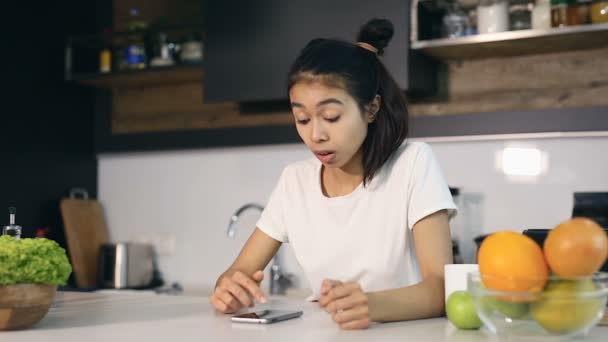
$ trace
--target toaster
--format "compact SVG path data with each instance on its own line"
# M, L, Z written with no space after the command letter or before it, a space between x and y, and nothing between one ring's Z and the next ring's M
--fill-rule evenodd
M159 285L155 263L155 255L153 245L129 242L122 243L117 243L105 244L100 247L98 271L99 269L98 285L100 288L123 289L139 289L155 287Z

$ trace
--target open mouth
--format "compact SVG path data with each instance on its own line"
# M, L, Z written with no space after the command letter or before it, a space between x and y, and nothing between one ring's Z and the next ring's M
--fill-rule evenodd
M323 163L330 163L335 157L335 152L331 151L316 151L314 153L319 160Z

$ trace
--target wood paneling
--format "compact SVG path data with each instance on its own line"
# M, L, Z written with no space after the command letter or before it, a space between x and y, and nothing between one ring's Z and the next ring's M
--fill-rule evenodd
M154 68L140 71L125 71L116 73L102 74L95 74L80 76L74 80L80 83L101 88L129 88L147 86L153 86L175 84L180 84L190 82L195 82L199 83L203 81L203 73L202 66L198 65L181 65L183 66L165 67Z
M412 116L459 114L517 110L537 110L570 107L608 106L608 47L600 49L517 57L456 61L448 64L444 93L444 97L409 105Z
M129 88L113 88L113 115L112 130L115 134L195 129L237 127L263 125L285 124L293 122L293 117L289 112L241 113L238 103L203 104L203 83L191 83L175 84L164 86Z
M493 92L504 90L589 88L596 84L608 83L608 48L592 50L507 58L497 58L482 60L467 60L460 62L449 63L449 82L451 95Z

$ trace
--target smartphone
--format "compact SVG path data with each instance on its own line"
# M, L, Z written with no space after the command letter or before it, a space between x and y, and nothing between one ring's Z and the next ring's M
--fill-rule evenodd
M302 316L303 311L276 310L269 309L255 312L251 312L237 315L231 317L232 322L254 323L265 324L269 324L290 319L295 318Z

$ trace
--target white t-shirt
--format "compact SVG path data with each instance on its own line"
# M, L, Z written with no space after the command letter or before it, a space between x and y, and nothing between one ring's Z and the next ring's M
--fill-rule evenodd
M446 208L451 218L456 212L456 207L434 155L427 143L409 142L402 145L390 158L366 187L361 184L349 195L329 198L322 193L321 182L321 162L315 158L290 164L285 168L257 224L258 228L273 239L291 244L295 255L310 283L313 293L310 299L318 299L321 282L325 279L359 282L365 292L377 291L407 286L417 283L421 280L416 257L412 231L414 224L424 217Z

